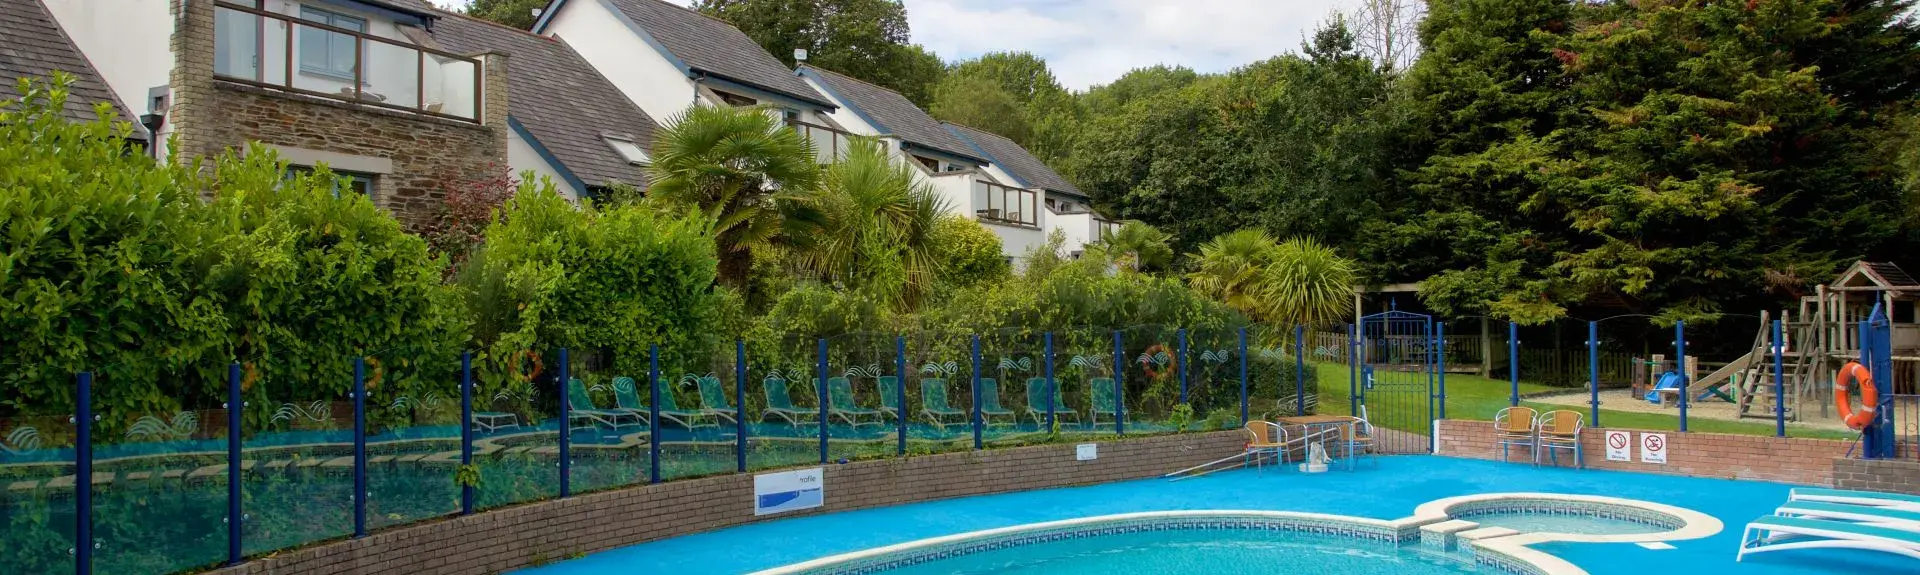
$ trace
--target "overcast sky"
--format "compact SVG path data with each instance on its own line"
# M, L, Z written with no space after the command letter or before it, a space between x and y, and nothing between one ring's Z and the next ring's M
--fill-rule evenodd
M924 45L951 62L993 51L1027 50L1045 58L1061 83L1077 91L1111 81L1131 69L1158 64L1183 65L1202 72L1218 72L1299 48L1303 36L1335 10L1348 10L1358 0L906 0L913 42ZM466 0L434 0L443 5L463 5ZM694 0L669 0L689 6Z

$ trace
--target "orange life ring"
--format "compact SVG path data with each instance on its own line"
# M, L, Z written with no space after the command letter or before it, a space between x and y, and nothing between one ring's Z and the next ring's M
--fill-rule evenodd
M1155 370L1151 359L1158 354L1170 352L1163 344L1154 344L1146 349L1140 359L1143 371L1149 379L1156 379L1162 374ZM1178 358L1173 358L1170 362L1177 367Z
M1835 399L1839 415L1852 430L1862 430L1874 420L1877 403L1877 390L1869 370L1857 362L1847 362L1836 375L1834 386ZM1857 381L1860 386L1860 392L1864 404L1860 411L1854 411L1848 395L1850 386Z
M544 366L540 355L528 349L523 349L515 352L511 357L509 369L512 370L513 375L523 382L530 382L542 372ZM530 359L531 366L526 365ZM523 371L525 367L530 367L530 369Z
M371 369L371 376L365 380L365 388L370 390L377 389L384 377L384 370L382 362L376 357L370 356L364 359L366 363Z

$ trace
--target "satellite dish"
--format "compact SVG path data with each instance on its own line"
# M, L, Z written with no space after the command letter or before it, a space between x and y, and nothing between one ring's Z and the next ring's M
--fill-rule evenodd
M803 48L798 48L793 51L793 54L795 61L806 61L808 58L808 51Z

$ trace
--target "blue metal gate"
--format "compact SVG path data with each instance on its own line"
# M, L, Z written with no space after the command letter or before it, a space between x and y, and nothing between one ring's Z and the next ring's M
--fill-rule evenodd
M1432 453L1431 425L1438 414L1436 407L1444 398L1435 391L1445 389L1435 322L1430 316L1394 310L1362 317L1355 335L1355 357L1350 408L1371 424L1376 452L1388 454Z

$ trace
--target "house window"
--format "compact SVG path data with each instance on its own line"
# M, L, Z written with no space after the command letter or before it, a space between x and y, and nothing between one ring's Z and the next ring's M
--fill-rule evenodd
M650 159L643 149L639 147L632 136L625 134L609 134L603 134L603 139L631 165L639 166L650 163Z
M758 103L755 99L723 91L715 90L714 93L725 103L731 106L740 107L752 106Z
M354 79L357 37L329 30L311 27L300 27L300 68L302 72L350 80ZM367 29L367 20L361 18L305 6L301 6L301 19L334 27L365 33Z
M343 192L371 197L374 186L374 175L369 174L336 170L330 171L336 178L332 190L334 197L339 198ZM293 165L288 168L283 178L290 180L296 177L305 176L314 172L313 167Z
M937 173L941 171L938 160L918 155L912 157L930 171Z

